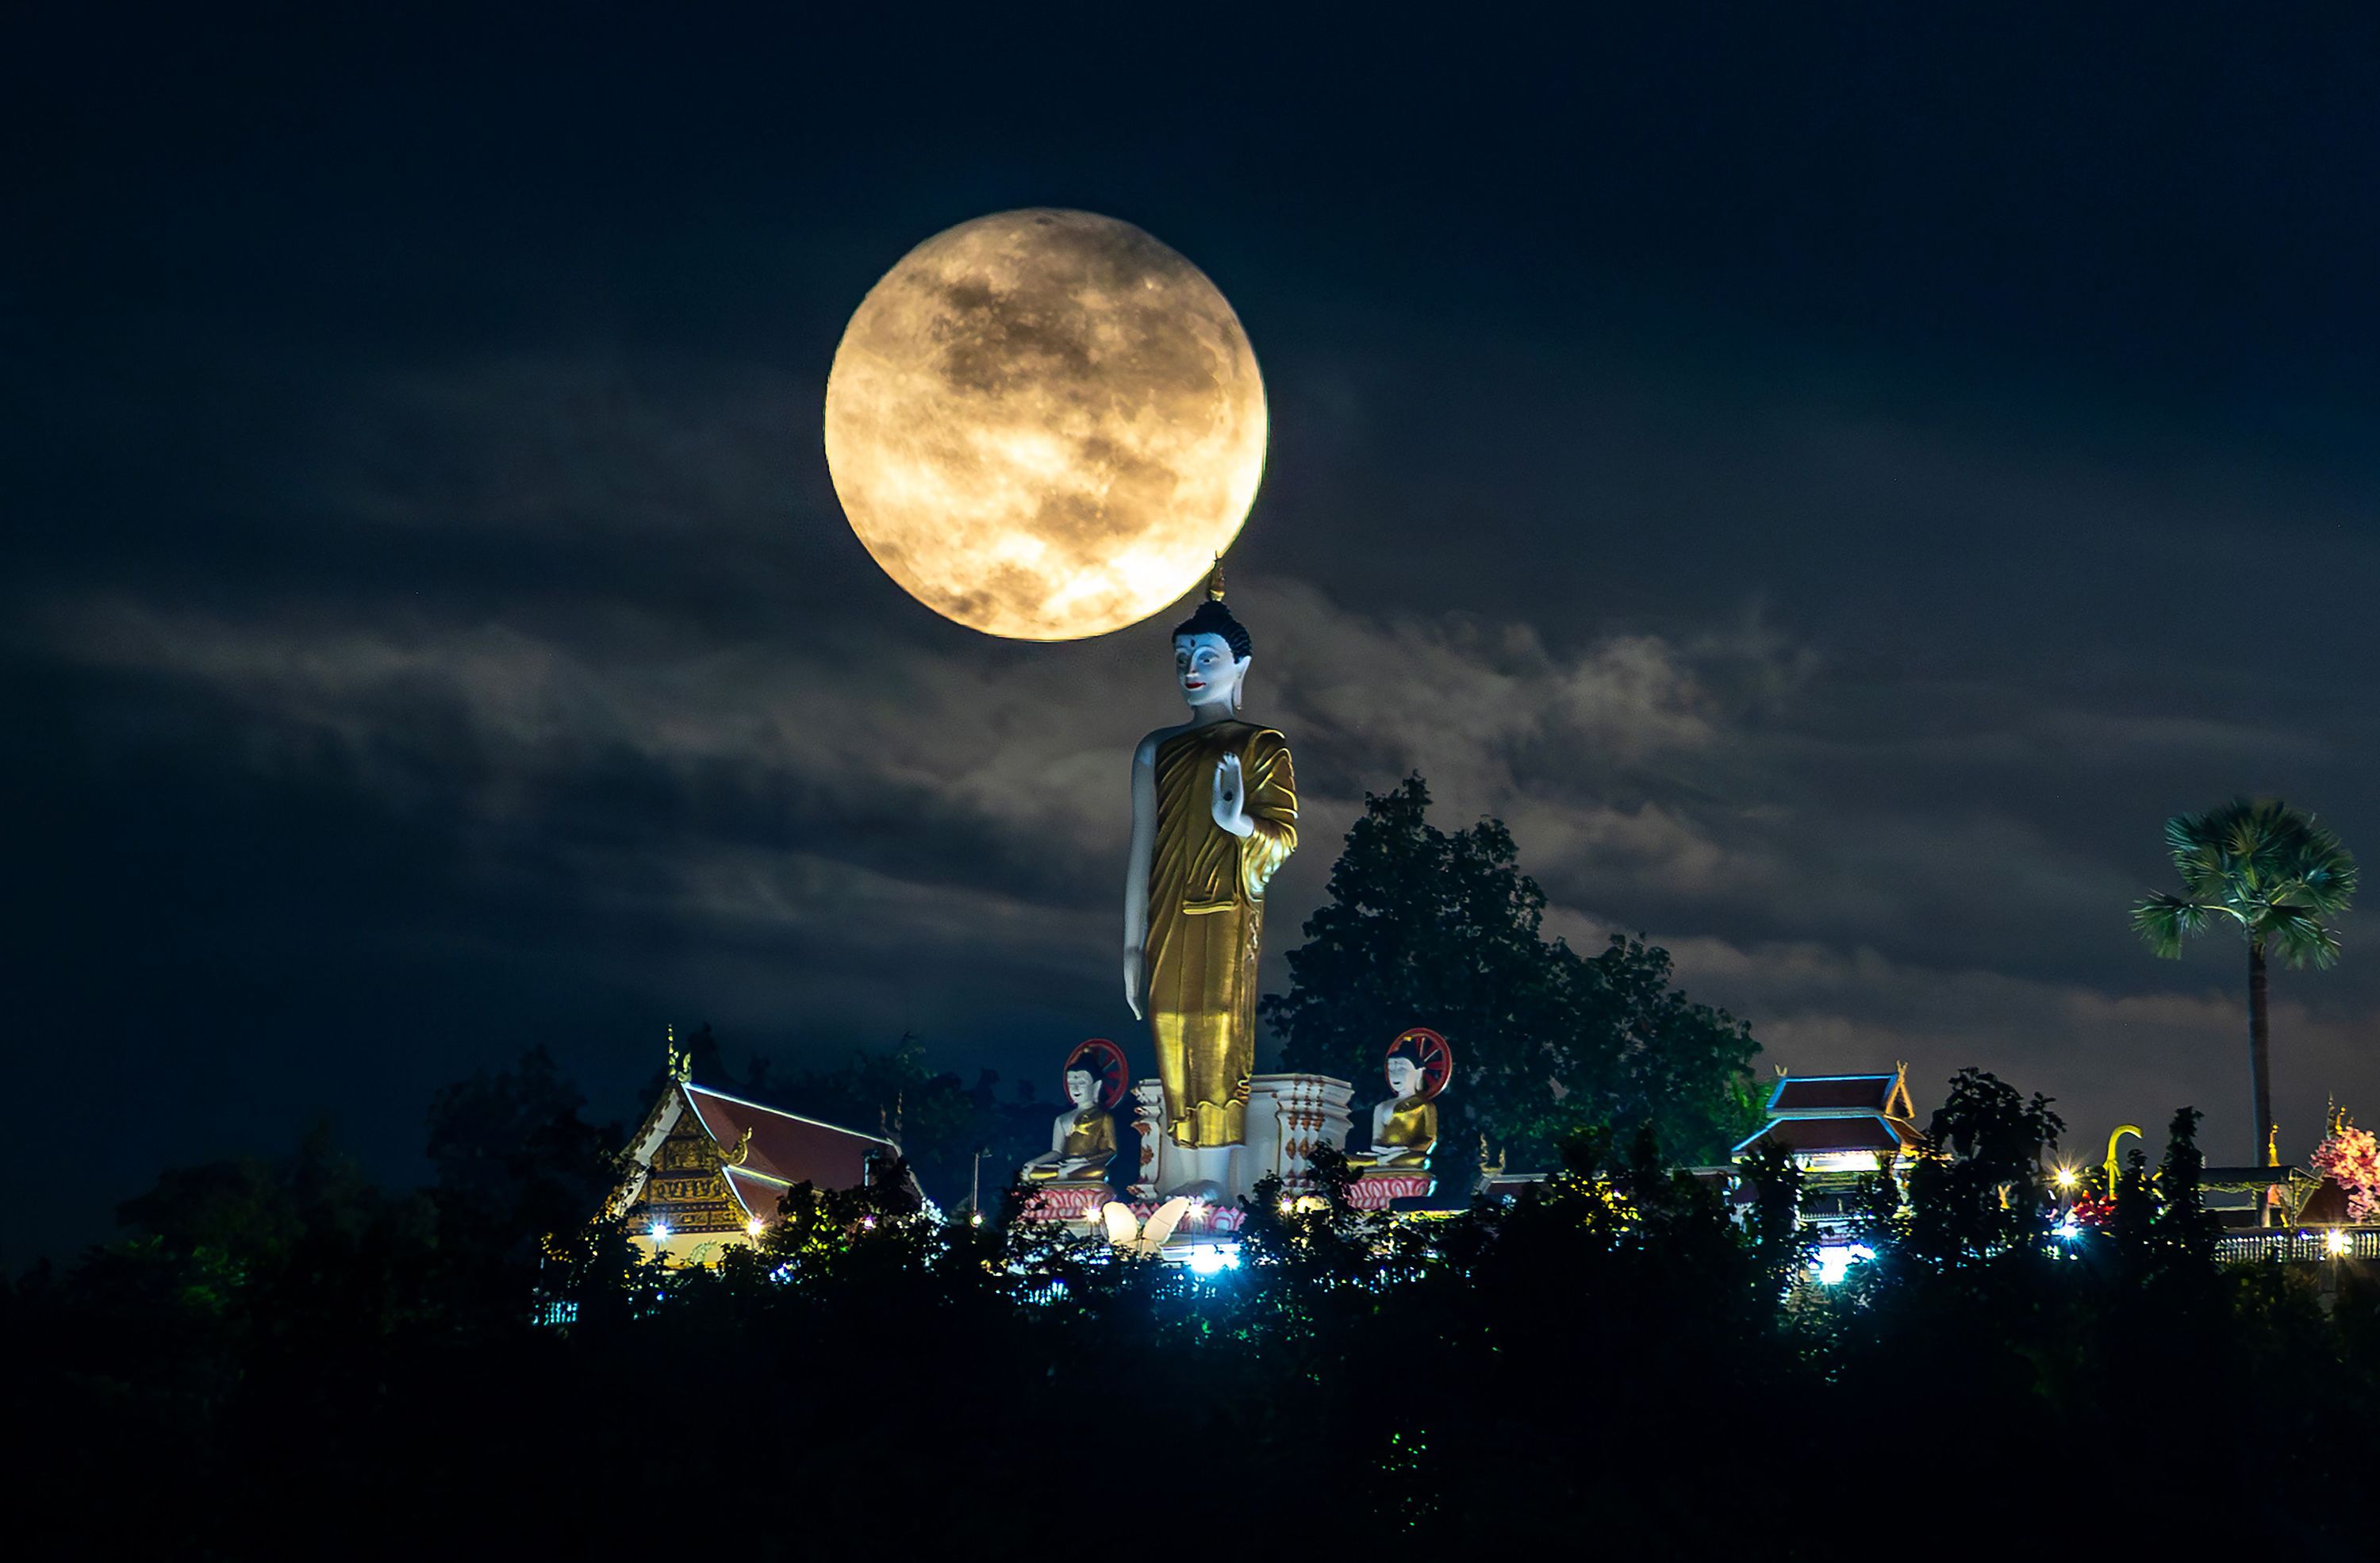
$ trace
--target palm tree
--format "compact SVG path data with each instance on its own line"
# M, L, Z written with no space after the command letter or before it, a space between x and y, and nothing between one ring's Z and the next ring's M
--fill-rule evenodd
M2157 955L2179 959L2185 939L2227 917L2242 932L2249 949L2250 1046L2256 1142L2253 1164L2269 1164L2272 1134L2266 956L2276 954L2292 967L2330 967L2338 957L2340 940L2325 920L2349 908L2359 877L2353 857L2313 815L2275 800L2240 799L2204 814L2170 818L2164 830L2183 885L2182 893L2150 895L2132 909L2132 925Z

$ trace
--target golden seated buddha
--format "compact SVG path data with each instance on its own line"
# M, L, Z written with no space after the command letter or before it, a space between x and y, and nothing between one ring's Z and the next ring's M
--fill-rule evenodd
M1105 1183L1105 1168L1117 1150L1112 1118L1100 1100L1100 1084L1090 1070L1070 1067L1064 1078L1071 1107L1054 1119L1050 1151L1026 1163L1020 1171L1025 1181L1034 1183L1066 1184Z
M1427 1081L1421 1067L1412 1057L1393 1056L1385 1064L1391 1096L1373 1109L1370 1148L1348 1154L1347 1164L1357 1170L1426 1171L1439 1135L1436 1106L1426 1093Z

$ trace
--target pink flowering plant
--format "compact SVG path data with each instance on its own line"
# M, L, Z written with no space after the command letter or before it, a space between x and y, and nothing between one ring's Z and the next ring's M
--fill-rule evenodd
M2354 1128L2341 1113L2335 1118L2331 1133L2311 1153L2311 1165L2343 1189L2348 1196L2348 1218L2353 1224L2366 1223L2380 1207L2380 1143L2372 1131Z

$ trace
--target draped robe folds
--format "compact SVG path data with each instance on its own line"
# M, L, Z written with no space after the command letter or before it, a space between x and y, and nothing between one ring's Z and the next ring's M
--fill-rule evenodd
M1187 730L1161 742L1155 756L1156 827L1148 889L1148 925L1145 946L1148 1000L1170 1134L1179 1144L1202 1147L1242 1144L1255 1055L1255 1011L1264 892L1274 872L1295 847L1297 806L1290 752L1281 733L1228 720ZM1219 761L1227 754L1240 757L1246 795L1243 807L1254 831L1243 840L1213 822L1213 781Z
M1063 1157L1085 1158L1087 1165L1062 1174L1056 1165L1048 1164L1026 1169L1024 1175L1028 1181L1099 1181L1102 1169L1116 1149L1112 1121L1106 1109L1095 1106L1076 1111L1058 1152Z
M1438 1117L1434 1103L1415 1097L1403 1098L1392 1107L1387 1125L1368 1152L1350 1154L1348 1159L1350 1166L1425 1166L1438 1137Z

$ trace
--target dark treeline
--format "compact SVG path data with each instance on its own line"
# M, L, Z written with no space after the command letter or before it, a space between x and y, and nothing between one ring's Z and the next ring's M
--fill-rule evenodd
M104 1555L244 1557L290 1549L375 1556L529 1545L547 1557L646 1556L662 1546L749 1559L867 1545L870 1556L1113 1556L1121 1547L1476 1556L1824 1557L1871 1547L1941 1556L2075 1557L2112 1531L2163 1557L2362 1556L2372 1544L2369 1477L2380 1465L2380 1298L2354 1269L2325 1297L2312 1272L2218 1266L2196 1191L2195 1114L2178 1115L2160 1167L2133 1162L2105 1224L2068 1242L2052 1232L2041 1168L2056 1116L1985 1074L1955 1080L1903 1206L1876 1185L1863 1239L1876 1253L1836 1287L1812 1284L1790 1167L1756 1166L1748 1212L1666 1165L1650 1133L1574 1141L1561 1174L1521 1202L1410 1223L1351 1214L1338 1199L1254 1202L1240 1267L1210 1278L1105 1255L1002 1218L945 1225L905 1206L899 1186L789 1197L783 1226L711 1273L639 1267L618 1230L584 1222L613 1178L608 1138L579 1121L575 1095L539 1059L442 1096L431 1140L435 1186L406 1196L373 1189L318 1135L291 1157L175 1171L126 1208L122 1241L10 1284L8 1419L34 1449L16 1466L31 1521L67 1516Z

